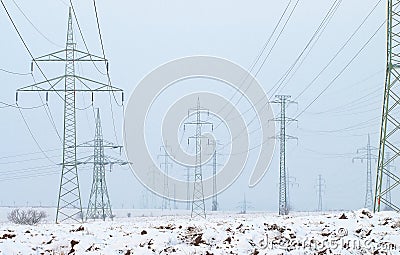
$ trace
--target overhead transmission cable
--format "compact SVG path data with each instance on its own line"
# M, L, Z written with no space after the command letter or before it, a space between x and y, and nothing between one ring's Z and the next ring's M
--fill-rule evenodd
M340 6L342 2L341 0L334 2L322 21L317 29L303 50L295 61L285 74L281 78L274 86L278 85L274 92L272 94L270 98L274 95L278 93L285 87L286 87L295 75L309 55L314 47L316 45L324 31L331 21ZM300 61L295 70L293 71L294 68L299 61ZM304 58L301 57L305 54Z
M371 10L351 35L345 42L341 47L330 60L323 68L307 86L298 94L294 100L297 101L299 97L301 97L312 85L319 78L338 56L344 49L358 32L375 10L382 0L378 0ZM382 24L380 27L383 26Z
M308 109L325 93L334 83L348 68L353 62L361 53L371 41L383 26L385 25L386 21L384 21L373 34L354 56L351 59L345 66L323 90L300 112L295 118L296 119L300 116Z
M254 79L259 73L262 69L266 62L286 28L294 13L298 5L299 0L297 0L295 4L291 10L283 25L273 43L267 54L263 59L255 74L253 75ZM239 89L245 84L250 75L259 60L263 54L270 41L274 35L276 31L280 25L292 1L290 1L283 12L281 16L272 33L263 47L261 51L257 57L250 71L245 77L242 83L240 84ZM249 89L251 84L249 83L242 93L238 100L234 104L234 106L237 106L243 97L245 92ZM222 120L217 124L215 125L214 129L218 128L223 122ZM237 89L229 101L232 101L238 90ZM228 117L232 113L233 109L228 112ZM228 103L225 104L220 111L224 109ZM246 112L254 108L254 105L248 110Z
M320 37L325 30L328 25L341 4L342 0L335 0L333 4L332 4L322 20L314 33L292 65L289 68L275 84L267 93L268 94L277 86L278 86L275 90L274 95L281 86L282 86L284 82L291 73L306 52L306 54L303 59L297 67L285 85L287 84L300 67L318 41ZM255 105L257 105L263 101L267 97L265 95L253 105L243 112L241 115L245 114L253 109ZM257 116L256 116L250 121L249 126L255 120ZM261 69L259 68L257 72L255 73L254 77L257 76ZM218 123L215 128L217 128L222 123ZM239 100L235 105L240 102L240 98ZM244 92L250 87L248 86ZM228 115L231 113L229 111Z
M27 16L17 3L16 4L15 0L12 0L12 1L17 8L20 12L25 18L39 34L45 39L52 44L58 47L62 47L60 45L54 42L50 39L37 28Z
M34 59L33 55L30 50L22 36L18 29L9 12L3 1L1 0L1 3L7 15L15 30L23 44L25 48L31 57L41 73L47 82L53 87L51 83L49 81L41 68L38 64ZM33 133L26 120L20 108L18 108L18 109L23 120L31 136L35 143L42 153L50 162L55 163L55 162L50 159L44 151L33 134ZM61 95L60 96L58 92L56 92L59 97L62 98Z
M11 71L1 68L0 67L0 71L10 74L14 75L18 75L23 76L29 75L32 73L23 73Z
M119 143L118 140L115 123L113 106L112 102L111 93L117 105L121 106L123 105L119 105L117 100L113 91L109 91L110 107L112 119L113 123L112 121L113 126L114 134L116 141L117 145ZM100 41L103 55L103 58L106 59L106 57L104 47L104 43L103 43L99 20L97 8L95 0L93 0L93 4L95 13L98 31ZM109 72L108 63L105 63L106 67L106 72L108 80L108 85L111 86L111 80Z
M384 21L368 40L362 47L353 57L349 62L336 76L320 94L318 97L319 97L338 79L350 65L360 54L367 45L368 45L385 23L387 21ZM346 42L342 47L335 55L335 56L339 54L348 43L355 35L360 29L361 27L371 15L373 11L377 8L377 5L383 0L379 0L375 6L373 8L363 20L359 27L357 27L357 28ZM268 139L264 140L260 144L248 149L247 151L250 151L260 147L268 141ZM316 101L319 98L315 98L311 104L293 119L298 119L299 116L306 110L310 107L312 103ZM257 118L257 113L250 122L250 123L246 125L246 128ZM254 132L260 129L260 127L257 128L251 132ZM225 145L224 144L225 147L231 143L232 143L232 141ZM267 104L264 104L263 107L267 107ZM243 130L239 132L243 132L245 129L243 129ZM329 61L332 62L333 60ZM296 99L298 98L297 96Z
M106 75L106 73L102 72L97 66L95 62L93 60L92 55L91 55L87 44L85 39L80 25L75 10L72 0L69 0L72 11L74 15L75 20L77 24L78 29L85 47L86 50L89 55L89 57L92 63L98 72L103 75Z

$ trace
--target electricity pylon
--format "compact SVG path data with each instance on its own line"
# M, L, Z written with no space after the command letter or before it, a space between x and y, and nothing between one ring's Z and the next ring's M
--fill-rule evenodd
M376 185L375 191L374 210L376 212L381 210L381 203L398 212L400 211L400 207L398 199L396 202L386 200L386 194L399 186L400 182L400 178L398 174L387 167L396 160L400 155L400 148L398 142L400 134L399 124L400 118L399 114L400 106L399 102L400 94L400 89L399 85L400 77L400 48L398 47L400 39L400 19L398 18L400 14L400 9L396 7L400 6L400 0L388 0L387 19L387 54L386 79L384 89L384 93L381 124L380 133L380 140L378 159ZM390 178L390 187L383 187L383 176ZM388 159L384 153L390 152L392 156Z
M196 149L194 183L193 195L191 217L201 216L200 217L206 218L203 186L202 171L202 161L201 157L202 143L202 138L208 138L202 135L202 126L209 125L214 125L210 122L201 120L201 111L205 111L207 109L201 108L199 99L198 97L196 108L189 109L188 114L188 119L190 116L190 111L194 111L196 116L196 120L191 122L187 122L183 125L196 125L196 131L195 136L189 137L188 142L189 144L190 139L195 139L196 145Z
M165 146L161 146L160 149L160 151L164 151L164 153L157 156L160 158L161 157L165 160L159 164L161 169L163 165L164 167L164 175L163 194L164 196L162 205L162 209L171 209L171 207L169 195L170 195L168 177L169 179L169 166L172 166L172 163L169 162L170 155L167 153L167 149L170 147L166 144Z
M240 214L245 214L247 213L247 209L250 208L254 208L251 206L251 202L249 202L247 201L245 193L244 192L243 200L240 204L239 209L240 207Z
M186 172L185 176L186 178L186 182L187 188L186 186L187 195L187 199L186 197L187 201L187 210L190 210L191 209L190 204L191 201L190 196L190 181L192 174L191 176L191 171L190 167L186 167Z
M280 134L274 138L280 140L280 170L279 181L280 179L279 186L279 215L287 215L288 213L287 195L286 170L286 141L289 139L297 139L294 137L286 134L286 123L293 121L298 121L291 118L286 117L286 111L287 105L291 103L296 103L288 99L291 97L288 95L275 95L276 99L270 103L275 103L280 104L281 112L278 118L273 119L273 121L280 122Z
M56 224L68 220L82 222L83 218L82 207L77 169L76 146L76 92L91 92L93 97L93 92L108 92L113 91L118 92L122 92L122 90L100 82L79 76L75 75L75 64L79 62L104 62L108 68L108 60L102 57L93 55L88 52L81 51L76 49L73 32L71 8L69 8L68 24L66 46L64 49L33 59L34 62L65 62L65 74L61 76L40 82L18 89L17 92L27 91L32 92L46 92L46 100L48 92L56 92L60 98L64 101L64 121L63 148L62 171L57 205L56 220ZM82 89L76 89L76 83L77 81L84 85ZM64 81L64 87L58 86Z
M106 181L105 166L109 164L110 168L115 164L124 165L129 163L127 162L106 156L104 150L105 148L122 149L122 146L114 145L114 144L103 139L103 136L99 108L97 108L96 119L96 128L94 140L77 146L78 147L93 147L94 151L93 157L93 177L92 186L87 210L86 219L96 219L101 218L104 220L108 217L112 218L113 216ZM78 163L87 164L92 162L87 161Z
M326 187L325 181L322 177L322 175L318 175L317 183L316 185L318 197L318 204L317 211L322 212L323 210L323 196L324 190Z
M155 187L156 183L155 180L156 174L159 175L159 172L156 170L159 169L154 166L152 166L147 169L149 170L147 174L150 175L151 175L152 186ZM150 204L152 205L149 207L155 209L158 208L157 196L146 187L146 188L150 193Z
M376 160L377 158L376 156L372 154L372 151L378 149L370 145L370 136L368 133L368 142L366 147L361 148L357 150L357 154L361 153L359 152L363 152L366 153L353 158L353 162L355 160L361 160L362 163L364 159L365 160L366 160L367 165L367 169L366 190L364 207L370 209L368 210L372 210L373 205L373 201L372 180L372 159Z
M217 211L218 207L217 196L217 184L216 180L217 172L217 150L215 149L213 153L213 189L212 206L212 211Z
M211 154L212 158L212 164L213 188L213 192L211 208L212 211L217 211L218 209L217 190L217 166L221 165L217 163L217 159L218 155L217 150L217 146L219 145L218 141L214 141L213 143L210 143L210 141L208 141L208 145L214 144L213 145L215 146L214 149L213 153Z

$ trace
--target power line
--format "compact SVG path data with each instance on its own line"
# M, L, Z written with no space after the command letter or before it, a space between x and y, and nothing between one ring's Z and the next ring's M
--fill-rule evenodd
M24 73L11 71L1 68L0 67L0 71L11 74L16 75L24 76L32 74L30 73Z
M375 10L382 0L379 0L374 6L372 9L362 21L358 27L356 29L341 47L330 60L324 67L310 83L303 89L295 99L296 100L306 92L311 86L322 74L331 64L338 56L344 49L358 32ZM385 22L379 27L378 31L381 27L382 27ZM378 32L377 30L372 37Z
M354 36L370 16L377 6L382 0L379 0L363 21L342 47L336 54L334 57L323 70L323 71L321 71L319 75L324 71L336 57L344 48L348 43ZM368 44L377 33L384 24L384 22L378 29L369 39L351 60L345 67L335 78L328 86L329 87L333 84L336 79L340 77L340 76L347 68L358 56L361 52ZM258 148L268 141L267 139L260 144L248 149L248 151L254 150L254 149ZM257 118L256 114L252 119L249 124L246 125L246 128ZM296 116L295 118L298 118L306 109L305 110ZM314 100L308 107L317 100L318 99L314 99ZM322 95L327 88L318 96L318 97ZM225 147L231 143L233 141L231 141L226 145L223 146ZM259 130L261 128L257 128L255 131ZM263 107L266 107L267 103L266 105L265 103ZM243 129L241 132L242 132L247 129ZM297 95L296 99L299 97ZM218 123L217 127L220 125Z
M245 76L239 87L239 90L247 81L247 80L253 71L255 67L259 61L265 50L269 44L276 31L280 25L292 2L292 0L290 0L286 6L271 34L264 45L263 46L255 60L251 66L250 70ZM293 13L296 8L299 1L297 1L288 18L287 18L283 27L280 31L273 45L267 55L262 62L261 66L258 69L258 70L254 76L255 77L256 77L267 60L276 44L284 30L288 22L291 18ZM235 90L229 101L232 101L235 96L238 92L238 90ZM242 94L234 105L235 106L240 102L243 97L243 92ZM221 107L221 109L217 112L221 112L228 104L228 102ZM216 126L215 128L217 128L221 125L223 121L220 121ZM244 92L246 92L250 86L250 83L248 87L244 89ZM252 106L251 108L244 112L245 113L254 108ZM232 110L227 114L230 115L232 111ZM209 120L210 118L206 119Z
M270 93L276 85L278 85L274 92L273 92L271 96L277 93L280 88L280 91L287 85L297 72L304 62L316 44L335 14L339 7L342 1L336 1L332 5L321 22L317 29L295 61L287 71L275 85L270 89L268 93ZM305 56L289 78L289 75L305 53L307 54ZM284 83L287 78L286 84Z
M373 34L361 48L352 58L345 66L334 78L310 103L295 117L297 118L301 115L313 104L318 100L318 98L322 96L324 92L330 88L334 83L347 69L352 63L360 54L366 47L375 36L378 32L383 26L386 22L387 21L383 22Z
M25 125L28 130L29 133L37 146L43 155L51 162L55 164L57 163L52 160L50 158L45 152L42 148L33 134L33 133L26 120L23 114L21 109L18 109Z
M17 8L25 18L39 34L45 39L52 44L58 47L62 47L60 45L56 43L51 40L36 27L27 16L20 7L14 0L12 0L12 1Z
M51 111L47 103L47 98L46 99L46 103L43 102L42 96L41 96L39 92L38 93L39 97L43 105L44 104L45 106L44 110L52 126L56 133L57 137L58 137L60 142L62 142L61 136L55 124L55 122L52 115ZM31 72L31 76L32 78L34 83L36 83L36 81L32 73ZM45 96L47 97L47 95Z
M3 159L17 157L25 156L30 155L39 154L43 152L40 151L38 152L33 152L20 154L5 156L0 157L0 160ZM48 152L60 150L58 148L57 149L53 149L45 150L45 152Z
M37 106L29 107L22 107L16 104L11 104L3 102L0 101L0 104L3 104L4 106L0 108L10 108L8 107L19 109L30 110L40 108L45 106L47 104L42 104Z
M29 54L35 64L38 68L40 72L43 76L45 78L45 82L49 83L49 84L51 88L53 87L49 80L47 78L43 71L39 65L35 60L32 53L26 43L18 29L9 12L3 1L1 0L2 5L9 19L12 24L14 29L18 35L25 48ZM55 91L59 97L63 100L64 100L60 94L56 91Z
M73 12L74 17L77 24L78 28L79 31L87 53L89 53L89 57L92 63L98 72L103 75L107 75L99 69L93 60L91 55L87 44L85 39L83 35L83 33L78 20L72 0L69 0L71 8Z
M93 2L95 13L98 31L99 37L103 55L103 58L106 59L106 57L104 47L100 26L97 9L96 2L97 1L93 0ZM113 122L112 121L113 125L114 134L117 144L118 142L118 136L117 136L115 123L113 107L112 102L111 94L112 94L116 103L120 106L118 103L118 101L116 100L114 92L109 91L110 107L111 111L111 115ZM108 83L110 87L111 85L111 80L109 72L108 63L108 62L105 63L106 67L106 74L108 79Z

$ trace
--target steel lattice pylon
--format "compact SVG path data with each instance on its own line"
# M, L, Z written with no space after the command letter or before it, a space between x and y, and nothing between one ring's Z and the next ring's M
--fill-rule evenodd
M163 194L162 209L170 209L171 211L171 201L169 196L170 196L169 182L168 177L169 179L169 166L173 167L171 162L170 164L169 160L170 156L167 151L170 147L166 144L160 147L160 149L165 153L163 154L158 155L159 159L161 156L164 160L164 161L160 163L160 167L164 166L164 174Z
M105 159L103 137L99 109L97 109L96 124L96 129L94 141L93 176L93 180L88 206L86 219L96 219L101 217L104 221L108 217L112 217L112 211L106 183L105 172Z
M318 204L317 211L322 212L323 210L323 197L324 189L326 185L325 184L325 180L323 179L321 174L319 175L318 176L317 183L316 185L318 197Z
M367 172L366 187L365 200L364 207L369 209L370 210L372 209L373 205L373 201L372 180L372 159L376 160L377 158L372 152L373 150L377 150L378 149L370 145L370 136L368 133L368 142L366 147L361 148L357 150L357 153L364 152L365 152L365 154L357 156L358 157L353 158L353 160L357 159L362 160L360 161L366 160Z
M279 215L287 215L288 213L287 195L286 160L286 141L289 139L295 139L295 137L290 136L286 134L286 123L292 121L297 121L294 119L286 117L286 111L287 105L294 102L290 100L290 95L276 95L277 100L270 102L280 104L281 110L280 116L273 121L280 122L280 134L275 138L280 140L280 160L279 183Z
M202 172L202 162L201 155L202 145L201 140L206 137L202 136L202 125L212 125L212 123L205 121L201 121L201 112L206 110L200 106L200 101L198 97L196 108L191 109L195 111L196 121L192 122L186 122L185 125L191 124L196 126L196 132L195 136L188 137L190 138L195 139L196 145L196 152L194 180L194 184L192 206L191 217L202 216L200 217L206 218L205 206L204 197L203 187Z
M66 48L34 59L34 62L65 62L65 74L61 76L40 82L18 89L17 92L55 92L64 100L64 125L63 148L62 169L58 200L57 204L56 223L71 220L81 222L83 221L83 216L77 168L76 146L77 142L76 137L76 92L104 92L117 91L121 92L122 90L111 86L110 84L103 83L76 75L75 72L75 64L78 62L102 62L107 63L107 59L93 55L88 52L77 50L74 40L71 8L69 8ZM80 89L76 89L76 81L84 86ZM64 87L59 86L64 80Z
M400 155L400 147L398 142L400 135L400 118L399 114L400 106L400 38L400 0L388 0L387 13L387 57L386 78L384 90L384 95L380 135L380 142L378 158L377 175L376 182L374 206L374 212L381 211L381 205L383 204L399 213L400 207L399 201L387 201L386 194L399 187L400 181L398 174L390 169L390 164L394 163ZM390 179L390 187L384 187L383 183L384 176ZM388 151L393 155L389 158L385 156Z
M213 155L213 188L212 205L212 211L216 211L218 210L217 193L217 182L216 178L217 174L217 152L215 148Z

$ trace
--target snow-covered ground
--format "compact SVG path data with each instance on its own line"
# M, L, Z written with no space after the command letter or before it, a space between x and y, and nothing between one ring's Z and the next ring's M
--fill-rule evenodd
M133 211L131 217L126 217L128 210L118 211L115 221L94 221L81 224L56 224L48 222L33 226L16 225L3 221L0 225L0 254L142 254L400 254L400 215L393 212L384 212L373 214L364 209L352 212L338 212L325 214L311 213L294 213L288 216L281 217L271 213L253 213L247 214L225 213L210 214L206 219L191 219L187 212L169 212L171 215L159 216L168 212Z

